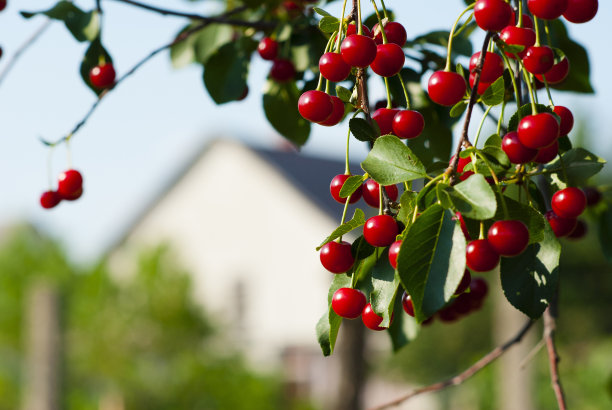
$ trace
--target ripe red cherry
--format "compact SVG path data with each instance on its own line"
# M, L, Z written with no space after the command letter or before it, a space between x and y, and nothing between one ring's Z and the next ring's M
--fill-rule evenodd
M402 139L410 139L418 137L423 131L425 124L423 116L420 112L412 110L401 110L395 114L392 124L393 133Z
M59 204L62 198L61 197L56 191L55 191L50 190L43 193L40 198L40 202L41 206L45 209L50 209L54 207Z
M549 223L556 237L563 237L568 235L574 230L577 223L576 218L563 218L555 214L554 210L549 210L551 211L546 212L545 216Z
M462 100L466 92L466 84L464 78L458 73L443 71L436 71L430 78L428 82L428 92L431 99L436 103L445 106L452 106Z
M354 319L360 316L367 302L365 294L359 290L350 288L340 288L333 294L331 305L335 313L341 317L349 319Z
M584 193L581 189L574 187L569 187L558 191L552 196L551 205L552 209L555 213L557 215L564 218L576 218L585 210L587 202L586 201L586 197Z
M479 81L478 87L476 91L478 95L481 95L490 87L491 83L487 83L482 81ZM469 80L470 88L473 89L475 83L476 73L471 73L469 77Z
M525 146L529 148L537 149L549 146L559 137L559 124L554 116L549 113L541 113L533 115L529 115L522 118L518 126L518 136L521 143Z
M576 225L576 226L572 232L567 236L567 238L576 240L581 239L585 237L588 231L588 227L586 223L582 220L578 218Z
M483 67L481 72L480 81L486 83L491 83L498 79L499 77L503 75L504 67L503 59L498 54L491 52L486 52ZM469 69L470 73L473 73L477 66L478 60L480 58L481 52L480 51L472 55L469 64Z
M397 259L400 249L402 243L401 239L400 241L396 241L392 243L389 249L388 256L389 261L391 266L395 269L397 269Z
M528 0L527 3L530 12L535 16L542 19L549 20L555 19L561 16L566 10L568 6L568 0Z
M518 220L503 220L501 221L496 221L488 230L487 238L491 246L499 255L506 256L516 256L522 253L527 248L529 240L529 233L527 228L524 223Z
M347 64L353 67L368 67L374 60L376 58L377 48L376 44L372 38L364 35L353 34L348 36L342 41L341 48L341 53L342 57Z
M502 0L477 0L474 9L474 17L479 27L486 31L500 31L507 25L512 15L512 9L510 5Z
M454 294L459 295L465 292L469 287L472 279L469 270L465 269L463 276Z
M554 55L552 49L547 46L531 46L526 52L522 60L525 67L531 74L543 74L550 70L554 64Z
M257 50L262 59L267 60L273 60L277 58L278 52L278 42L274 40L269 37L265 37L259 42Z
M574 123L574 118L572 112L567 108L563 106L555 106L553 110L555 114L556 114L561 118L560 127L560 135L567 135L572 130Z
M541 164L545 164L551 161L558 155L559 146L558 139L554 143L547 147L541 148L539 149L534 161Z
M570 65L569 60L565 56L561 61L553 65L551 69L544 74L536 74L537 79L543 82L545 78L549 84L558 84L564 81L569 73Z
M290 60L284 59L275 59L270 70L270 77L278 82L286 82L293 79L296 73L295 68L293 64Z
M0 0L0 11L4 10L7 4L7 0Z
M567 20L573 23L584 23L589 21L594 18L598 10L598 0L567 0L568 5L562 16Z
M458 161L457 169L457 173L459 176L460 180L464 181L472 175L475 173L472 171L464 171L465 166L466 166L471 162L471 158L470 157L462 158L460 157ZM453 160L455 156L454 154L449 162L449 166Z
M402 306L405 312L409 315L413 317L415 316L413 303L410 296L404 290L402 297Z
M383 77L391 77L399 73L403 66L405 61L405 56L401 47L394 43L378 44L375 58L371 65L372 70L377 74Z
M522 18L523 16L522 23L522 27L534 29L534 26L533 21L529 15L524 13L523 12ZM518 23L514 10L512 10L512 14L510 19L507 25L517 25Z
M82 188L83 180L82 176L79 171L72 169L63 172L59 175L58 182L58 189L57 191L62 198L68 198L72 197L79 192Z
M382 317L377 315L374 311L370 303L368 303L363 310L361 315L364 325L371 330L380 331L387 329L379 326L383 319Z
M393 243L398 233L398 226L394 218L389 215L378 215L368 219L363 229L364 239L371 245L377 247L386 247Z
M352 23L347 26L346 37L351 36L349 35L357 34L357 30L356 25L355 23ZM362 24L362 31L363 35L371 38L372 34L369 28L366 26Z
M298 101L298 110L304 118L312 122L322 122L328 119L332 115L334 106L333 107L333 102L329 95L322 91L314 90L310 90L301 95Z
M330 81L337 82L345 80L350 73L351 67L347 64L339 53L331 52L327 52L320 57L319 64L319 69L324 78Z
M90 81L94 87L99 89L103 89L111 87L114 83L116 74L113 66L110 62L93 67L90 71L89 76Z
M384 108L379 108L372 114L372 118L377 124L379 128L382 135L393 134L393 122L395 115L401 110Z
M405 45L407 38L407 34L405 29L403 25L397 22L387 22L384 28L385 33L387 38L387 42L396 44L401 47ZM377 44L383 44L383 40L381 31L377 32L378 26L377 22L373 27L372 32L376 33L374 39Z
M597 188L593 187L585 187L582 189L585 194L587 202L587 206L593 206L600 202L602 198L602 194L601 193Z
M345 111L345 106L343 102L338 97L334 96L330 96L333 106L332 114L325 121L319 122L320 125L327 126L333 126L338 124L342 119L344 115Z
M475 310L480 309L488 292L488 287L487 282L482 278L478 277L472 279L470 286L470 292L466 295L470 295L470 301L472 309Z
M466 261L468 268L476 272L487 272L493 269L498 265L500 258L499 254L495 250L487 239L479 239L470 242L467 246L466 251Z
M372 207L379 208L380 204L379 191L379 184L375 181L369 178L363 185L363 192L362 190L363 197L366 203ZM384 187L388 197L392 201L396 201L398 197L398 189L396 185L390 185Z
M538 150L525 147L520 141L518 137L518 132L512 131L504 136L501 145L502 149L507 155L511 162L515 164L522 164L530 162L534 160L538 154Z
M354 261L351 250L351 244L345 241L339 242L333 241L323 245L320 251L320 260L324 268L331 272L331 273L338 274L347 272L353 265Z
M500 37L506 44L511 45L520 45L524 46L523 50L517 53L520 59L524 57L529 47L534 46L536 38L535 31L529 28L522 28L514 26L507 26L500 32ZM511 58L515 58L514 53L506 53L507 56Z
M344 204L346 203L346 198L341 198L339 194L342 187L345 182L350 176L345 174L340 174L335 176L332 180L330 184L330 192L333 198L338 202ZM349 203L355 203L361 198L362 194L362 186L361 186L351 195Z
M83 190L82 188L70 195L62 195L62 199L64 200L73 201L78 199L82 196Z

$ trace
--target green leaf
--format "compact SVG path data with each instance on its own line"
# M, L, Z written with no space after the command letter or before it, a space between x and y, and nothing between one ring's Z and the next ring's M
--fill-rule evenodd
M371 282L372 290L370 294L370 302L375 313L384 318L380 325L382 327L389 327L391 316L393 312L394 302L399 285L399 277L396 273L395 269L390 265L388 257L388 251L386 248L380 255L378 260L372 269L371 276Z
M354 214L351 220L341 225L333 231L331 235L326 238L316 249L317 251L321 249L321 247L327 243L332 241L365 224L365 214L361 209L357 208L354 212Z
M559 170L558 175L560 180L571 185L581 185L589 178L601 171L606 161L603 159L582 148L574 148L562 154L561 161L558 157L546 165L545 169L550 170ZM565 168L565 173L560 169Z
M328 310L320 319L316 326L316 335L324 356L328 356L332 354L334 349L337 336L342 320L342 318L335 313L331 307L331 302L334 294L338 289L351 286L351 278L344 274L334 275L334 277L328 293Z
M483 220L492 218L496 214L497 204L495 195L490 186L482 174L476 174L446 190L448 193L452 202L454 210L459 212L466 217L478 220Z
M513 306L535 320L540 317L556 293L558 278L558 269L561 246L549 225L545 224L544 239L539 243L530 245L523 253L518 256L510 258L502 258L500 268L502 288L507 299Z
M315 11L315 12L323 17L329 16L327 17L333 17L331 14L322 9L318 7L313 7L313 11Z
M319 22L319 28L323 33L330 34L336 31L339 27L339 21L336 17L330 16L324 16Z
M508 131L516 131L518 127L519 121L519 111L517 111L510 119L508 127ZM527 116L532 114L532 109L530 103L523 105L520 110L520 118ZM550 107L540 104L536 104L536 107L539 114L543 112L554 113Z
M90 45L85 54L81 63L80 69L80 73L83 80L91 90L98 95L105 90L94 87L89 78L89 74L92 69L100 64L102 61L106 63L112 63L112 59L109 53L104 48L101 43L100 38L98 37L90 43Z
M502 143L502 138L497 134L492 134L486 141L484 145L486 147L493 147L500 148Z
M352 118L349 122L349 128L351 132L358 140L366 142L370 141L374 141L379 136L379 132L370 123L364 119L360 118Z
M366 258L373 254L377 248L369 244L362 235L356 239L351 246L351 251L356 261L357 260L361 260Z
M392 135L385 135L376 140L372 149L366 158L361 164L362 168L378 183L386 186L426 177L426 172L425 168L421 162L412 152L407 146L402 143L400 139Z
M231 42L234 35L234 30L231 26L220 24L211 24L206 27L194 35L193 44L193 48L195 56L195 60L201 64L206 64L209 58L218 51L220 47Z
M612 207L608 207L607 209L598 216L598 236L602 251L609 263L612 263Z
M247 86L247 79L251 54L257 45L253 40L246 38L242 38L235 42L226 44L213 53L204 66L204 83L212 99L218 104L223 104L229 102L238 100L243 94Z
M310 122L303 118L299 113L297 106L300 93L294 82L280 83L269 79L264 86L263 97L263 104L266 117L275 130L290 141L299 146L303 145L307 140L310 133Z
M458 223L453 220L454 215L451 211L445 210L438 204L434 204L423 212L410 227L408 233L402 243L398 257L398 270L401 282L412 298L417 321L421 322L431 316L446 304L452 297L463 276L465 268L465 255L466 247L465 238Z
M362 184L365 179L362 175L352 175L346 180L341 188L339 195L342 198L347 198L357 190Z
M403 222L406 226L413 216L416 205L416 199L419 193L410 191L405 191L402 195L400 199L400 210L397 215L397 220Z
M340 85L336 85L336 93L338 97L339 98L345 103L350 103L351 101L352 92L344 87Z
M453 117L459 117L463 114L467 107L467 103L463 100L461 100L451 108L450 112L450 116Z
M414 318L404 313L401 303L401 298L404 290L400 288L395 299L394 311L397 312L388 330L388 333L391 339L393 351L396 352L416 338L419 328Z
M505 91L505 85L503 76L501 76L486 89L481 98L484 104L491 106L495 106L500 104L504 101Z
M62 21L77 41L82 42L95 40L100 35L100 20L98 11L85 12L75 6L72 2L66 1L60 1L52 8L46 11L32 12L21 12L22 16L26 18L30 18L41 13L52 19Z

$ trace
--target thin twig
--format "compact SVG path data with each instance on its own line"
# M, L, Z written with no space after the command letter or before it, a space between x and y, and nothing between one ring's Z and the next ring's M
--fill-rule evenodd
M439 391L448 387L460 385L468 379L505 353L512 346L520 342L525 335L535 322L530 320L526 323L514 337L502 345L497 347L483 357L477 362L463 372L449 379L415 390L399 398L382 405L371 408L370 410L381 410L397 406L411 398L424 393Z
M519 367L522 371L528 364L537 354L545 345L545 343L544 339L540 339L540 340L520 363Z
M551 382L556 398L558 404L559 410L565 410L567 409L564 392L563 390L559 373L558 365L560 358L556 349L555 341L556 321L557 314L556 309L556 303L551 302L551 303L544 313L544 339L545 339L548 352L549 361L551 376Z

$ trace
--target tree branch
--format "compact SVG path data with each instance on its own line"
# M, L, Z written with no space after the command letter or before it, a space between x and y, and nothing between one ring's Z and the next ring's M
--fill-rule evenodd
M497 347L483 357L477 362L463 372L449 379L415 390L399 398L382 405L369 409L372 410L381 410L397 406L411 398L424 393L439 391L448 387L460 385L468 379L505 353L512 346L520 342L525 335L535 322L531 320L526 323L514 337L502 345Z
M557 315L556 300L552 300L549 306L544 313L544 338L547 347L548 353L551 376L551 382L556 398L558 404L559 410L566 410L567 408L565 400L565 397L559 373L558 364L560 360L556 347L554 338L556 329L556 321Z

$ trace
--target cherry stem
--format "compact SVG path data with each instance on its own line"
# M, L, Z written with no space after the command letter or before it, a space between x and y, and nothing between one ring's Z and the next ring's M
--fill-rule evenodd
M532 115L534 115L538 114L535 95L531 82L529 78L529 74L525 68L521 60L519 60L520 65L522 70L523 76L529 92L532 111Z
M389 18L387 10L385 5L384 0L380 0L383 11L383 13L385 17L385 18Z
M452 44L454 33L459 22L463 15L474 8L475 4L473 3L463 10L456 20L449 34L449 37L447 51L447 58L446 65L444 71L448 72L451 71L451 58Z
M340 53L340 41L342 36L344 19L345 11L347 3L348 0L344 0L342 8L342 12L339 24L338 35L336 43L335 52Z
M406 108L409 109L410 109L410 100L406 85L404 82L400 71L397 75L402 87L405 98L406 104Z
M362 21L361 8L360 0L357 0L357 16L358 32L357 30L358 35L363 35Z
M522 0L518 0L518 21L517 26L519 27L523 27L523 11L522 13L523 2Z
M387 44L388 40L384 29L384 25L379 13L378 9L374 0L372 0L372 2L374 9L378 22L378 29L379 31L380 29L383 42L383 44Z
M379 215L383 215L383 199L382 201L383 195L383 185L381 184L379 184Z
M506 103L505 99L502 104L500 115L499 120L498 118L497 130L496 132L499 137L501 133L501 129L504 118Z
M478 127L476 136L475 138L474 147L477 147L479 138L485 121L489 113L493 107L494 106L489 106L486 110L482 117Z
M548 82L545 77L546 76L543 76L543 80L547 94L550 105L553 107L555 106L553 101Z
M547 39L547 40L549 47L553 48L552 43L548 22L546 19L544 22L544 28Z
M343 225L345 222L346 217L349 203L351 198L352 194L346 198L342 215L340 225ZM342 241L342 234L338 239L338 243L341 243Z
M479 240L485 239L484 238L484 222L482 221L480 221L479 228Z
M346 146L345 155L345 175L351 175L350 171L349 162L349 150L350 136L351 134L350 127L347 134ZM360 111L361 110L357 110L357 111L353 116L352 118L356 118L355 117Z
M539 46L541 45L540 40L540 33L539 24L539 20L535 15L533 16L534 20L534 26L536 37L536 39L535 46Z
M521 97L517 83L516 77L514 71L511 66L510 62L508 58L502 50L501 55L509 71L514 91L517 104L517 111L519 119L523 118L522 117L521 110Z
M388 79L387 77L384 77L385 86L386 90L387 100L387 109L393 109L392 102L390 90Z

